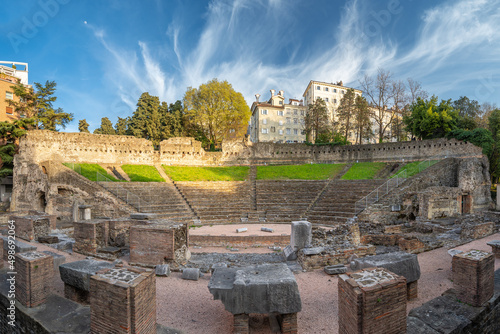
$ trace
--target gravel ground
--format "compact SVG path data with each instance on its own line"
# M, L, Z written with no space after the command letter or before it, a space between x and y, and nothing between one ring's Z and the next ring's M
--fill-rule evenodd
M266 235L290 235L291 231L291 224L257 224L254 223L250 224L241 224L219 225L210 225L190 228L189 231L190 235L222 235L233 236ZM272 232L267 232L261 231L261 227L271 228L275 231ZM247 228L249 231L238 233L235 231L240 228Z
M157 277L157 322L166 326L182 330L187 334L223 334L232 332L232 314L225 310L221 301L214 300L207 287L211 274L206 274L198 281L188 281L180 279L181 273L172 273L170 277ZM302 301L302 309L298 317L299 332L307 334L313 333L338 333L337 315L338 311L337 277L327 275L320 269L310 272L303 272L296 275ZM408 304L408 311L440 295L446 290L452 287L451 276L451 258L445 248L440 248L418 255L422 274L419 283L419 297ZM491 252L491 248L485 244L489 241L500 239L500 234L495 234L486 238L474 241L456 248L462 250L477 249ZM251 319L251 333L256 334L270 333L266 317L256 316ZM85 259L84 255L61 252L42 244L34 243L40 251L49 250L66 256L66 262L70 262ZM56 273L56 278L52 284L53 292L63 296L63 284ZM495 259L495 269L500 269L500 259ZM252 252L250 247L245 253ZM201 250L206 252L207 248Z

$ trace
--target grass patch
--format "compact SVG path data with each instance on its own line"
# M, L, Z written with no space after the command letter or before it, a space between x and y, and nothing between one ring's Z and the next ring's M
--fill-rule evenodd
M293 179L316 180L322 180L334 177L336 175L341 171L345 164L306 164L302 165L287 165L265 166L257 166L257 180L280 180Z
M406 169L406 177L410 177L415 175L429 167L437 163L440 160L430 160L432 161L427 161L421 162L423 161L417 161L409 163L402 167L398 172L398 174L403 173ZM392 175L391 178L395 177L395 175ZM420 167L418 165L422 164Z
M119 182L121 181L110 175L107 172L104 168L97 164L87 164L83 163L79 164L71 163L63 163L63 165L72 169L78 173L85 177L91 181L108 181ZM106 176L105 180L102 176ZM99 177L97 173L101 174Z
M121 167L125 173L129 176L131 182L166 182L161 176L154 166L144 165L122 165Z
M386 164L382 162L363 162L361 163L356 163L343 175L341 179L346 180L373 179L376 174L382 169L384 168Z
M164 169L168 176L174 181L243 181L248 178L249 167L245 166L215 167L185 167L163 166Z

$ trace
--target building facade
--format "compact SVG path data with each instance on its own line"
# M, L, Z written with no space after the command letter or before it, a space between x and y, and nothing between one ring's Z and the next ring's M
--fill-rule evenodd
M259 101L260 95L256 93L256 100L251 106L250 141L255 142L295 143L301 143L305 142L306 138L304 127L304 117L307 109L302 100L291 99L286 103L284 95L284 91L280 90L276 95L274 89L271 89L271 95L270 99L264 102Z
M11 122L24 116L16 112L13 107L10 106L6 100L12 100L17 101L18 97L14 95L13 89L10 87L15 85L19 82L29 87L28 82L28 64L26 63L0 61L0 121L7 121Z

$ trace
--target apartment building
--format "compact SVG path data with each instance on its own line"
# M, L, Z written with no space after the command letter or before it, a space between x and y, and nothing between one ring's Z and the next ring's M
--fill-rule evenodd
M10 87L15 85L19 82L29 87L28 82L28 65L27 63L0 61L0 121L13 121L25 115L20 115L10 106L6 100L16 100L19 98L14 95L13 89Z
M306 138L304 127L304 117L307 109L302 100L291 99L286 103L283 89L276 94L274 89L270 89L271 95L270 99L264 102L259 101L260 95L256 94L256 101L252 102L251 111L252 113L250 127L250 141L255 142L295 143L300 143L305 142Z

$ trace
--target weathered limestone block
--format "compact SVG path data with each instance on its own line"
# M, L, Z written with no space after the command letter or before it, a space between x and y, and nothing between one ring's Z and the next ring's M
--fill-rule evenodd
M89 294L90 288L90 277L94 275L99 271L105 269L113 268L114 264L102 261L90 260L83 260L64 264L59 266L60 275L61 279L64 283L64 287L65 297L76 302L84 304L89 304L90 298Z
M14 252L11 250L11 255L28 252L31 251L36 251L37 247L21 241L15 239L14 243L15 245ZM3 260L7 261L8 260L9 250L8 245L9 247L9 242L7 237L0 236L3 240Z
M492 247L492 252L495 256L496 258L500 258L500 240L495 240L488 243L486 244Z
M166 276L166 277L170 276L170 266L167 264L160 264L162 265L157 265L155 269L155 274L158 276Z
M227 310L234 314L247 314L254 313L267 314L272 313L287 314L299 312L301 309L301 301L297 283L293 274L284 262L277 264L265 264L245 267L243 268L222 268L216 269L211 278L208 287L214 298L221 300Z
M407 283L417 281L420 277L421 273L417 255L404 252L395 252L391 253L369 256L353 259L350 264L351 269L356 271L361 269L375 267L379 267L384 268L398 275L406 278Z
M182 277L180 278L187 280L193 280L198 281L200 276L200 269L198 268L184 268L182 272Z
M291 223L291 245L294 250L297 251L311 245L312 241L312 223L305 221L295 221Z

